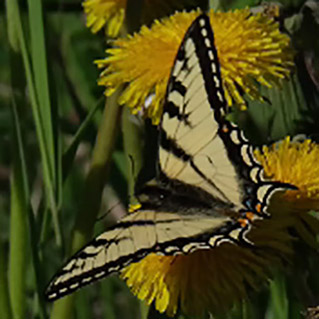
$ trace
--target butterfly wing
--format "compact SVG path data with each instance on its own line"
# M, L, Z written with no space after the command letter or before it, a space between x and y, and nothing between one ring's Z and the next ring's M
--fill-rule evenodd
M52 301L64 296L84 286L100 279L112 273L118 272L131 263L139 261L149 253L155 253L167 255L187 254L199 249L206 249L214 247L225 241L240 241L241 229L239 224L225 217L214 218L190 216L183 216L176 214L151 211L139 211L125 217L111 229L103 233L70 259L58 274L52 280L46 292L47 298Z
M288 186L281 183L276 183L268 181L264 178L263 169L253 154L253 147L249 144L241 130L235 125L225 119L226 106L217 53L214 43L214 38L209 19L206 15L201 15L194 22L187 33L180 48L170 77L161 125L159 157L160 177L165 183L190 185L198 190L198 195L210 197L212 201L222 202L238 211L250 211L260 215L267 214L267 207L269 199L273 193Z

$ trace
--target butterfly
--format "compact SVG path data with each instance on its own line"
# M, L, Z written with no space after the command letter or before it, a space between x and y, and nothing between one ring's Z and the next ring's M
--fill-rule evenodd
M92 241L72 257L54 277L48 287L46 293L47 298L52 301L71 293L81 287L111 274L120 272L125 267L152 253L163 255L189 254L200 249L211 249L224 243L244 244L248 242L246 237L254 220L269 216L268 205L274 193L291 187L285 184L268 180L264 175L264 170L254 155L254 148L245 137L242 130L226 119L227 109L223 88L220 68L212 30L209 19L205 14L201 14L194 21L186 33L177 54L168 83L161 122L159 127L158 168L156 183L147 183L137 195L142 207L135 210Z

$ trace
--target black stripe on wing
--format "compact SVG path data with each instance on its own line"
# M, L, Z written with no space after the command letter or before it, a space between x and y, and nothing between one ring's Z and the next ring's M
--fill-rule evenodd
M133 253L125 255L119 253L116 259L105 263L98 267L94 267L88 271L82 270L79 274L73 275L74 271L79 269L79 265L83 260L83 266L86 259L95 257L100 252L99 248L103 249L107 249L113 244L117 245L126 240L132 240L132 238L125 236L126 237L112 238L107 240L98 238L93 240L89 244L70 259L66 264L65 269L56 274L49 285L46 291L46 298L51 301L58 299L71 293L82 287L101 279L113 273L118 273L124 268L132 263L137 262L150 253L156 253L162 255L168 255L189 254L199 249L209 249L218 246L223 242L240 243L245 244L244 234L245 230L238 222L225 219L225 223L212 231L203 233L190 237L181 237L161 243L156 242L153 246L137 250ZM136 220L126 224L126 222L117 224L118 229L126 230L134 226L141 227L140 232L143 232L143 225L147 224L151 221ZM236 234L236 238L231 234L234 230ZM159 222L171 222L171 220ZM93 250L89 254L87 250ZM62 281L60 279L66 276ZM235 230L239 230L237 234ZM153 222L154 226L157 223Z
M194 42L196 54L199 60L201 70L205 85L206 90L210 104L214 106L216 120L220 119L225 113L226 107L220 73L220 69L216 49L214 43L214 38L209 19L207 15L202 14L195 20L186 33L175 60L175 65L181 62L181 69L184 70L189 71L187 64L187 59L185 55L186 45L189 38ZM185 96L187 89L181 81L176 81L175 77L171 74L166 95L166 102L164 105L164 112L167 112L171 117L175 116L179 118L185 117L184 113L184 109L181 109L172 103L167 101L167 95L173 91L178 92L181 96Z
M222 198L228 203L228 199L226 195L214 182L214 181L208 178L205 175L201 170L201 168L196 165L193 160L193 156L189 154L188 154L178 145L176 143L172 138L167 137L166 132L162 129L161 136L161 147L166 150L173 154L174 154L174 156L180 159L185 162L188 162L194 171L203 179L209 184L213 187L220 196ZM162 172L161 171L161 176L165 176L166 175Z

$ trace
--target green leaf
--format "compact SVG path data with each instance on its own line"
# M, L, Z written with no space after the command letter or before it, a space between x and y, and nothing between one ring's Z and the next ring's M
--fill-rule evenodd
M229 1L220 1L220 7L225 11L232 9L242 9L248 7L246 6L252 7L250 6L255 6L261 3L260 2L259 0L231 0ZM212 3L210 7L213 8L214 8L215 2L214 0L211 0Z
M263 144L278 140L288 135L294 135L304 131L301 122L303 115L307 109L307 104L298 78L295 73L289 80L282 82L282 88L274 88L270 89L263 87L260 90L262 94L270 103L263 103L256 101L250 102L248 111L239 112L237 115L237 119L241 126L245 128L248 137L256 144Z

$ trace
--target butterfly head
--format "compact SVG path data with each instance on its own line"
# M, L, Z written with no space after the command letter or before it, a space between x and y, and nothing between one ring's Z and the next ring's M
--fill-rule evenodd
M170 195L169 191L157 185L157 183L153 181L150 182L146 184L141 188L136 196L138 200L144 209L147 208L152 208L161 207L166 199L170 196Z

